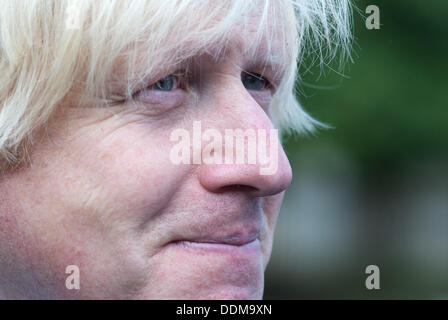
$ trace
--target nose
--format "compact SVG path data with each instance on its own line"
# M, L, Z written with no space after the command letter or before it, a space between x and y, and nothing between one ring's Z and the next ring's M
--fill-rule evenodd
M238 93L228 98L217 99L219 105L214 106L229 113L228 115L219 113L218 119L213 119L214 124L219 123L220 130L223 134L222 141L222 163L200 164L198 175L201 185L210 192L218 193L231 190L236 191L244 191L255 197L263 197L278 194L285 190L291 182L292 176L291 166L279 141L278 135L265 111L243 87ZM226 98L230 92L225 92Z

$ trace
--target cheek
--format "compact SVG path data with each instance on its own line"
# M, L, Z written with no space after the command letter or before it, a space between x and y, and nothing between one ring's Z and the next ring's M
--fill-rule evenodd
M11 241L7 242L1 236L0 254L13 258L12 272L22 265L31 268L17 274L36 275L32 281L22 280L29 283L41 283L43 287L36 289L42 297L42 289L52 287L49 291L65 297L74 293L65 289L65 267L74 264L81 269L83 287L80 293L83 297L105 296L115 298L122 292L136 291L148 275L148 265L144 257L151 253L149 249L154 249L162 240L155 238L145 242L150 248L143 246L142 236L146 234L140 228L160 211L173 197L185 174L186 166L174 166L169 159L169 135L152 133L139 126L127 125L111 131L104 127L88 134L71 134L57 142L60 147L47 146L33 153L33 166L14 178L16 188L13 193L20 195L26 194L13 216L2 215L2 222L8 220L8 224L2 224L0 231L5 235L7 225ZM11 251L3 252L6 245ZM53 279L51 285L47 279Z
M142 125L123 126L91 142L83 140L79 142L79 148L87 152L87 157L70 157L70 165L77 174L76 181L82 181L79 186L84 191L79 193L80 199L75 200L72 205L81 204L88 205L101 216L108 212L107 219L112 213L114 221L126 223L132 222L134 227L148 219L159 211L171 200L185 173L186 167L173 165L169 159L170 143L168 134L152 131Z

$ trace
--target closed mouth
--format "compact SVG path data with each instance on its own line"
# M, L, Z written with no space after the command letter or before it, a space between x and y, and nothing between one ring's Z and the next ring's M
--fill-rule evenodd
M251 241L242 243L234 244L219 242L206 242L188 241L184 240L178 241L173 242L172 245L176 246L176 247L188 250L197 250L205 252L224 253L238 252L239 251L243 252L247 252L247 250L251 250L259 248L260 240L257 238Z
M249 247L259 244L259 232L253 233L242 236L216 237L205 237L189 239L184 239L173 241L169 244L180 246L186 248L190 248L229 249L233 249Z
M255 241L259 241L257 237L253 238L253 239L241 242L242 241L222 241L224 242L218 241L201 241L193 240L195 241L185 240L176 241L173 243L181 244L202 245L216 245L234 247L240 247L248 245L255 242Z

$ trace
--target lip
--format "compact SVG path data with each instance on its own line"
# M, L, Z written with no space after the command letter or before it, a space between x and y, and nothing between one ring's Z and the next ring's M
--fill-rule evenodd
M184 250L195 252L211 253L222 254L229 254L239 252L243 253L256 252L260 247L260 242L258 238L255 238L254 240L242 243L216 242L203 242L183 240L179 241L172 242L171 245L177 248Z
M260 236L264 226L263 213L258 202L253 203L231 204L224 206L220 201L218 210L197 210L191 213L189 218L185 215L178 219L170 226L170 230L164 242L163 247L167 247L173 249L195 249L224 250L233 249L232 252L242 252L248 248L260 247L259 243L261 242Z
M219 237L215 236L205 237L196 237L176 240L169 243L169 245L174 245L174 246L186 249L196 249L220 251L240 249L248 249L259 246L259 232L257 232L238 234L230 236Z
M253 234L243 238L241 237L231 237L223 239L202 239L186 240L182 240L174 241L174 243L184 244L201 245L199 244L206 245L218 245L232 247L239 247L248 245L252 243L258 239L258 234Z

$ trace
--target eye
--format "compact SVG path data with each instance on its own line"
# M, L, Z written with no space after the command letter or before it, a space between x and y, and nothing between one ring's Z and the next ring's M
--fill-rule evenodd
M150 86L150 89L161 91L171 91L177 88L179 83L179 78L175 75L174 74L165 77L157 82Z
M243 72L241 75L241 80L244 86L247 90L258 91L271 88L270 87L270 83L267 79L262 76L258 74Z
M177 72L164 77L153 83L135 92L132 96L132 101L146 105L151 107L154 112L161 113L165 111L181 105L186 100L186 86L184 73L180 72Z

